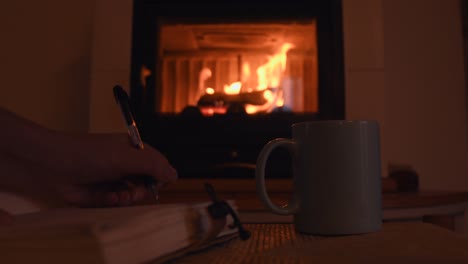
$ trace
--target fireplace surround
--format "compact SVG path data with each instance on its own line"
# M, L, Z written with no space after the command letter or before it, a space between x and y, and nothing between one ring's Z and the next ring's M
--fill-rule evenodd
M296 0L285 3L265 3L258 1L241 1L213 4L176 1L164 1L134 0L132 48L131 83L130 92L144 140L164 153L176 168L181 178L213 178L218 177L253 178L256 158L262 146L270 140L279 137L290 137L290 124L307 120L344 119L344 85L341 1L333 0L312 1L306 4ZM267 111L250 114L245 111L245 95L251 98L253 93L226 94L220 86L244 79L245 60L253 64L254 60L244 54L261 53L273 58L270 44L284 44L285 40L274 34L279 27L283 35L291 36L301 28L305 30L292 39L296 48L289 51L281 84L291 81L292 71L295 55L300 57L302 73L299 77L302 91L292 95L295 103L285 105L292 100L281 98L282 105L275 105ZM271 157L267 169L268 176L278 178L289 176L289 155L278 149ZM205 86L199 86L202 70L210 69L215 80ZM268 91L288 93L285 85L279 85L280 89L267 85ZM220 53L228 64L206 59ZM198 86L184 95L176 89L187 86ZM183 50L187 43L195 43L199 50ZM215 97L207 93L206 86L213 86ZM188 30L194 36L193 41L183 34ZM307 64L308 60L310 53L315 60L315 64ZM204 97L193 95L200 90L205 93ZM205 53L203 60L192 62ZM165 60L170 56L176 56L177 60ZM187 63L180 59L181 53L185 56ZM260 87L258 79L252 87ZM223 69L230 73L222 75ZM288 91L296 91L300 89L294 88ZM265 89L257 92L265 93Z

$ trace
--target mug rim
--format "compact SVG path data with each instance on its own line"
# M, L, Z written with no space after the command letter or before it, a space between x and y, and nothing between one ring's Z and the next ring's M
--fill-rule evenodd
M358 125L373 124L378 124L378 120L359 120L355 119L357 120L318 120L304 121L292 124L292 127L300 126L317 125L323 125L338 126L355 125L360 124Z

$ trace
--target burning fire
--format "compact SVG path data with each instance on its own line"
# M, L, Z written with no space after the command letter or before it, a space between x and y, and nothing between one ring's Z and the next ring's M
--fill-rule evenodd
M208 94L214 94L215 92L215 90L213 88L209 87L207 88L206 88L205 92Z
M242 86L242 83L240 82L233 82L232 84L228 85L224 85L224 93L227 94L239 94Z
M257 80L257 84L256 88L248 87L243 88L243 86L251 77L251 72L250 65L247 61L242 64L241 75L241 80L225 85L223 91L225 95L235 95L246 94L263 91L262 95L265 100L265 103L261 105L245 103L245 110L248 114L252 114L260 112L271 112L274 108L283 106L284 104L283 92L281 88L281 81L286 68L287 56L287 52L295 46L291 43L285 43L280 47L276 53L268 57L268 61L256 69ZM201 95L206 94L210 95L215 94L215 90L211 87L205 88L204 82L213 75L209 68L205 68L200 71L199 80L199 92Z

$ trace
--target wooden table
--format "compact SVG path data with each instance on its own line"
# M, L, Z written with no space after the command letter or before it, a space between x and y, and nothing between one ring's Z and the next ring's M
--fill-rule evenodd
M325 237L321 237L296 233L292 224L251 224L246 226L252 233L252 237L246 241L236 239L223 245L215 246L200 252L179 259L173 263L286 263L398 263L468 263L468 239L462 236L442 228L427 223L385 223L379 232L361 235Z
M468 207L468 192L426 191L402 193L392 191L391 181L383 185L383 194L382 199L383 217L385 221L422 221L435 224L451 230L457 230L457 218L463 217L463 213ZM287 216L275 215L266 210L261 202L257 197L255 187L255 181L251 179L181 179L161 191L160 198L161 202L166 203L174 202L201 201L207 201L208 197L202 185L206 182L211 183L215 188L218 194L221 199L230 199L235 200L239 208L242 220L247 223L292 223L292 216ZM292 190L292 181L286 179L266 180L267 188L273 201L280 205L286 203L291 196Z

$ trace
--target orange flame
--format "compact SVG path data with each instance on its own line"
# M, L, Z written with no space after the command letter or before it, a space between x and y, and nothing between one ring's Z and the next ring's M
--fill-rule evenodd
M239 94L240 92L241 86L242 88L242 83L240 82L234 82L229 85L225 85L224 88L224 93L227 94Z
M215 90L213 88L209 87L205 89L205 92L208 94L214 94L215 92Z
M271 88L280 88L282 75L286 68L287 56L287 52L295 46L291 43L284 43L281 47L277 53L272 56L270 56L268 62L262 65L257 69L258 85L256 90L258 91L265 90L263 95L267 102L263 105L260 106L247 104L245 109L248 114L252 114L263 111L270 112L276 107L284 106L284 101L281 89L278 89L274 92L266 89Z
M278 53L270 57L268 62L257 69L258 82L259 82L257 90L261 90L274 87L275 88L279 87L282 75L286 67L287 57L286 53L295 46L290 43L284 43L281 47Z
M254 105L246 104L245 109L248 114L253 114L259 112L271 112L276 107L284 105L284 100L281 88L281 80L286 67L287 57L287 53L290 49L294 48L294 44L290 43L284 43L274 55L268 57L268 61L256 69L257 79L257 87L255 88L247 87L246 92L263 91L263 96L267 102L262 105ZM242 89L242 83L247 81L250 77L251 73L250 66L247 61L242 64L241 81L234 82L228 85L224 85L224 94L231 95L239 94ZM205 67L200 73L200 86L202 87L205 80L211 77L211 70ZM214 94L214 88L207 88L203 91L208 94Z

